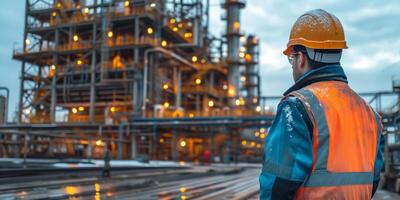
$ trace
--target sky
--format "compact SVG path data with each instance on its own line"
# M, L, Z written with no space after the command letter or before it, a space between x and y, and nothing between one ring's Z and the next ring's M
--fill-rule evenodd
M284 0L247 0L247 4L241 15L241 26L246 34L255 34L260 40L260 68L262 83L261 91L263 96L275 96L280 95L293 84L291 68L286 57L282 53L286 45L292 25L300 15L312 9L321 8L333 14L339 18L344 28L347 42L349 48L344 51L341 63L348 77L350 86L358 92L372 92L386 90L391 90L392 78L400 77L400 0L365 0L361 1L337 0L326 0L322 1L308 0L298 0L294 1ZM23 27L24 23L25 0L15 0L3 3L0 9L0 24L2 28L0 32L0 86L10 87L11 95L9 116L13 116L18 101L19 91L19 80L21 63L12 59L13 46L18 47L22 46ZM224 24L220 19L224 12L219 5L220 0L211 0L211 25L210 29L214 35L219 35L223 32Z

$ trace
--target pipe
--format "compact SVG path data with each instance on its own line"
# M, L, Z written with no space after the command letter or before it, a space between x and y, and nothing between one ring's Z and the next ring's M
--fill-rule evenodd
M177 54L160 47L154 47L156 48L147 49L145 50L144 55L144 68L143 87L143 93L142 112L142 116L145 117L146 105L147 94L148 70L148 55L151 53L155 52L159 52L169 56L181 62L182 63L195 69L194 65L193 65L185 59Z
M5 117L4 115L5 123L6 124L7 124L8 112L9 99L9 95L10 93L8 88L6 87L0 87L0 90L5 90L6 92L6 99L5 112L4 110L5 114L4 113Z

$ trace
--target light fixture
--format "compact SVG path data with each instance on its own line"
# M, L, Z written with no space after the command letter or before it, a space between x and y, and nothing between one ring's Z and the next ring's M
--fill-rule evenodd
M51 70L55 70L56 68L56 64L55 66L54 64L50 66L50 68Z
M208 103L209 108L210 107L213 107L214 105L214 103L211 99Z
M71 112L72 110L72 113L76 114L78 112L77 108L72 108Z
M96 141L96 145L99 146L101 146L103 142L100 140L100 139Z
M197 56L192 56L192 62L197 62L198 60Z
M79 109L78 110L81 112L85 110L86 109L82 106L81 106L77 108Z
M182 140L180 143L181 148L182 147L185 147L187 145L185 140Z
M111 38L113 37L113 32L111 31L110 30L107 34L108 37Z
M115 108L114 106L110 108L110 110L113 114L116 110L116 106Z
M84 8L84 13L88 14L89 12L89 8L85 7L87 8Z
M163 84L163 89L166 90L170 87L169 86L168 84Z
M161 45L162 47L166 47L167 45L167 41L163 40L162 39Z
M177 21L176 20L175 18L171 18L169 22L172 24L173 24Z
M195 81L196 85L200 85L201 83L202 82L200 78L196 78Z
M127 7L129 6L130 2L127 0L124 2L124 6Z
M150 6L151 7L153 8L156 7L156 3L151 3Z
M153 28L149 27L147 29L147 33L149 34L153 34L154 30L153 32Z
M78 35L74 35L73 37L73 41L77 42L79 40L79 36Z
M169 108L170 104L168 102L164 102L163 106L165 107L163 108Z
M54 12L52 12L52 16L55 17L57 16L57 14L54 10Z
M80 60L77 60L77 65L82 65L83 61L82 63L82 60L78 59Z
M28 39L26 39L25 42L26 45L30 45L31 43L32 42Z

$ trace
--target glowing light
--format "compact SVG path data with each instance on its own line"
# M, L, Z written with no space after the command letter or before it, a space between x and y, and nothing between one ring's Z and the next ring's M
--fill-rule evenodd
M160 138L159 141L160 143L164 143L164 139L162 138Z
M78 110L81 112L85 110L85 108L81 106L77 108L79 109Z
M163 108L169 108L170 104L168 102L164 102L163 106L165 107Z
M88 14L90 10L88 9L90 8L84 8L84 13Z
M116 106L115 108L114 106L110 108L110 110L112 113L116 112Z
M236 94L236 90L233 88L229 88L228 93L229 96L235 96Z
M95 184L95 190L96 192L100 192L101 187L100 184L96 183Z
M257 106L256 109L257 112L261 112L261 107L259 106Z
M246 140L242 140L241 144L244 146L248 143L247 142Z
M80 193L80 191L79 187L70 186L66 186L64 189L66 194L70 195L74 195Z
M193 112L192 114L191 112L189 115L189 118L193 118L194 116Z
M129 1L125 1L124 4L125 7L127 7L131 4L130 3Z
M174 27L173 30L175 32L177 32L179 30L178 27Z
M111 38L113 37L113 32L111 31L110 30L107 34L108 37Z
M71 109L72 113L76 114L78 111L78 109L76 108L72 108L72 111Z
M56 12L52 12L52 16L55 17L57 16L57 13Z
M265 133L266 129L264 128L260 128L260 132L263 133Z
M192 33L190 32L188 32L184 34L184 37L187 38L191 38L192 37Z
M82 63L82 60L77 60L77 65L82 65L83 61Z
M182 28L183 26L182 22L181 24L180 22L178 25L179 28Z
M156 3L151 3L150 6L151 7L153 8L156 7Z
M58 3L56 4L57 8L61 8L62 4L60 3Z
M196 85L200 85L202 81L200 80L202 79L199 78L195 79L195 81Z
M186 192L187 188L183 187L180 187L179 191L182 193Z
M172 24L173 24L177 21L176 20L175 18L171 18L169 22Z
M241 104L240 100L238 99L236 99L235 102L236 106L240 106Z
M192 62L197 62L198 61L198 57L196 56L192 56Z
M147 33L149 34L153 34L154 31L153 28L149 27L147 29Z
M25 42L26 45L30 45L31 43L32 42L28 39L26 39Z
M245 57L245 53L244 52L240 52L239 55L240 58L244 58Z
M54 64L50 66L50 68L51 70L55 70L56 68L56 66Z
M73 41L77 42L79 40L79 36L78 35L74 35L73 37Z
M179 165L182 166L186 165L185 164L185 162L183 161L179 161Z
M246 62L247 61L251 61L252 59L252 58L251 54L246 54L245 57Z
M240 80L243 82L247 81L246 80L246 77L245 76L241 76Z
M254 141L253 140L250 144L251 147L254 147L256 145Z
M181 200L186 200L187 198L187 196L183 195L181 196Z
M252 101L254 104L258 102L258 100L255 96L252 100Z
M256 146L257 148L261 148L261 144L257 144Z
M214 105L214 103L211 99L208 103L209 108L210 107L213 107Z
M201 59L201 63L204 64L206 63L206 59L202 58L204 59Z
M102 146L103 143L102 140L101 141L100 139L96 141L96 145L98 146Z
M223 90L227 90L228 89L228 85L226 84L223 85Z
M163 40L161 43L162 48L163 47L166 47L167 45L167 41Z
M246 41L246 37L245 36L241 36L240 39L240 41L244 43Z
M180 143L181 148L182 147L185 147L187 145L186 142L187 141L182 140Z
M247 51L246 50L246 48L244 47L240 47L240 51L243 52Z
M259 137L260 136L260 132L256 131L254 135L256 136L254 137Z
M260 134L260 138L263 139L266 137L266 134L262 133L264 134Z
M240 28L240 23L237 21L235 21L233 25L234 29L236 30Z
M170 87L169 86L168 84L163 84L163 89L166 90Z

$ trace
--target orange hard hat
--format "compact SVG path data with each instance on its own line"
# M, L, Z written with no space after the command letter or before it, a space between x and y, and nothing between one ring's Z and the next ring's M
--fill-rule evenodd
M322 9L310 10L312 11L307 12L299 17L292 27L287 47L283 54L288 55L290 54L294 45L301 45L311 49L346 49L347 47L343 28L338 18Z

